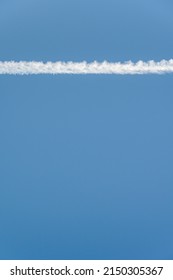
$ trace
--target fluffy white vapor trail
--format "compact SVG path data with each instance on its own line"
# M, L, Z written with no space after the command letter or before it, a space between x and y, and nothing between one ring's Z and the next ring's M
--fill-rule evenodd
M49 62L43 63L45 62L29 61L31 62L23 61L16 62L14 61L0 61L0 74L19 75L47 74L107 74L122 74L120 75L129 74L156 74L173 73L173 59L168 60L162 60L158 62L151 60L147 62L141 61L134 63L132 61L128 61L123 63L119 62L109 62L105 61L101 62L93 61L95 62L87 63L86 61L80 62L71 62L73 61L65 62L60 61L54 62Z

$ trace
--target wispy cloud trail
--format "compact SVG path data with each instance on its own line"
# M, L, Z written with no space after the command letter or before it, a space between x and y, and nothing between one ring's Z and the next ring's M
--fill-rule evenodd
M0 61L0 74L17 75L22 75L45 74L103 74L119 74L123 75L128 74L134 75L135 74L158 74L173 73L173 59L168 60L161 60L160 62L150 61L147 62L141 61L134 63L130 61L122 63L120 62L109 62L105 61L100 63L100 62L95 61L91 63L83 62L64 62L60 61L56 62L48 62L46 63L34 61L26 62L28 61L21 61L17 62L13 61Z

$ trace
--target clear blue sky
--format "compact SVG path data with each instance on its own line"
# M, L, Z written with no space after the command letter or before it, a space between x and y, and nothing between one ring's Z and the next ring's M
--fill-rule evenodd
M173 76L169 75L125 76L22 76L0 76L0 259L173 259L173 101ZM130 0L86 0L36 0L0 0L0 60L47 60L100 61L153 60L169 59L173 57L173 19L172 15L173 3L167 0Z

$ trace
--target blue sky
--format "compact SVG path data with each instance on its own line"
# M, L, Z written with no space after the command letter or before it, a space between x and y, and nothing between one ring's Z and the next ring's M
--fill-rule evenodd
M172 203L173 193L173 177L172 173L173 163L173 129L172 93L173 79L170 75L118 76L0 76L0 221L1 225L0 238L0 259L173 259L173 207ZM84 60L133 61L155 59L153 60L172 59L173 39L172 23L173 24L172 12L173 5L171 1L136 1L94 0L82 1L78 0L14 1L0 1L0 30L1 38L0 49L1 61L5 60L80 61Z

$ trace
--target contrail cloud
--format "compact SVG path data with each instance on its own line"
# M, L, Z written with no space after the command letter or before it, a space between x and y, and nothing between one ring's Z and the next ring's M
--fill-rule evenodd
M86 61L80 62L71 62L73 61L65 62L60 61L54 62L49 62L43 63L45 62L29 61L31 62L23 61L16 62L14 61L0 61L0 75L30 75L47 74L51 74L55 75L60 74L111 74L120 75L151 74L160 74L173 73L173 59L168 60L162 60L158 62L151 60L147 62L139 61L135 63L131 61L123 62L109 62L105 61L101 62L93 61L95 62L87 63Z

